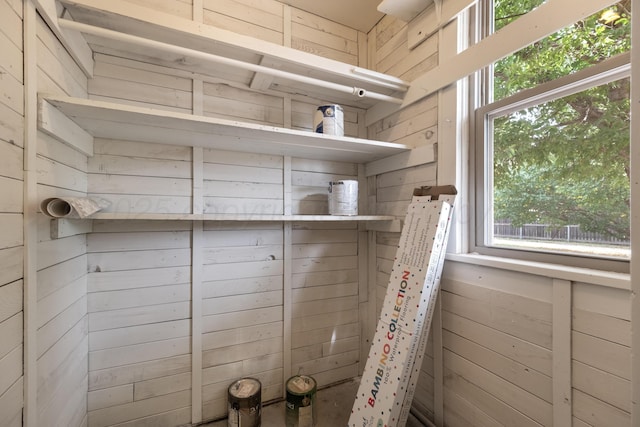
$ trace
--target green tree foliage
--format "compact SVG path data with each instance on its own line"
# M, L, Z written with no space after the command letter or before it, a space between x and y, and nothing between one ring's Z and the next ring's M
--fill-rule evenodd
M629 163L630 81L626 78L498 118L494 122L494 216L496 220L508 220L517 226L527 223L540 223L555 226L578 224L583 230L596 232L622 239L629 239ZM497 63L494 70L494 98L499 99L585 68L630 49L630 0L615 4L602 12L576 23L505 58ZM539 0L495 0L495 24L497 30L540 4Z

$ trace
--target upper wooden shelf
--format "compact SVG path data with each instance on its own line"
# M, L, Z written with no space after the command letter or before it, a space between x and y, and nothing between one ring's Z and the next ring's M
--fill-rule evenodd
M316 55L161 12L122 0L59 0L73 19L59 19L59 25L82 33L93 51L135 57L163 64L186 68L206 75L236 75L246 72L252 88L263 90L267 89L296 94L303 94L337 103L366 109L381 102L401 103L409 84L398 78ZM213 62L206 55L218 56L252 66L257 65L286 74L269 75L266 79L260 70L251 69L241 70L234 65ZM316 87L304 79L314 79L330 84L324 87ZM287 77L286 73L302 77L301 81L295 81ZM349 93L339 90L331 85L345 86ZM176 48L189 49L186 53ZM377 93L381 98L374 98Z
M127 140L174 145L193 146L225 150L347 162L364 163L409 151L411 147L401 144L348 137L336 137L312 132L187 114L163 110L73 97L41 95L39 110L39 128L61 139L59 117L61 113L93 137Z

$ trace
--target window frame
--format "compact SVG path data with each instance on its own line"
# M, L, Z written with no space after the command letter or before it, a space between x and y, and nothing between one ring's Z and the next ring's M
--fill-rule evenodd
M484 196L492 193L490 172L493 160L489 158L488 147L491 119L594 87L631 76L630 52L626 52L608 59L590 67L552 81L524 90L495 102L489 103L492 78L492 65L480 71L477 80L478 99L482 105L476 107L473 111L470 129L471 167L470 176L473 181L470 184L472 213L471 217L469 251L485 255L529 261L565 265L575 267L629 273L629 259L623 260L598 256L589 256L564 252L538 251L516 248L495 247L488 244L489 220L492 216L489 197Z

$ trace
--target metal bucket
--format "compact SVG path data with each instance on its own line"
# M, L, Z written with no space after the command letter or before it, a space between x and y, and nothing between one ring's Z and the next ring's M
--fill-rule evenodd
M316 396L317 387L316 382L312 377L303 375L297 375L288 379L286 383L286 410L285 419L286 427L311 427L315 426L317 417Z
M261 427L261 384L259 380L252 378L245 378L233 382L228 388L228 427Z
M344 113L342 107L339 105L334 104L330 105L322 105L317 108L314 118L314 128L316 133L321 133L336 136L344 136Z
M341 180L339 181L333 181L329 183L328 195L329 215L344 215L353 216L358 214L358 181L354 180Z

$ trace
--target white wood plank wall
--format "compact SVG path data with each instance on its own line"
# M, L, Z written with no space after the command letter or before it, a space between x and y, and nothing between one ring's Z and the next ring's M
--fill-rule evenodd
M95 221L93 233L88 236L89 285L88 290L89 332L89 361L88 426L105 426L128 422L167 426L189 423L191 418L190 307L190 223L163 221L155 222Z
M23 149L24 145L23 130L24 124L22 54L23 50L22 35L22 3L0 0L0 12L3 17L3 24L0 30L0 48L4 54L0 70L2 77L0 81L0 156L0 184L3 196L0 202L0 425L15 427L22 425L23 392L23 240Z
M203 421L227 416L227 387L233 380L248 376L260 378L263 386L262 397L265 402L283 397L285 376L300 371L315 376L321 387L359 375L361 320L359 313L358 224L319 223L290 225L256 222L205 222L201 231L192 230L189 222L95 221L88 239L89 426L150 424L172 426L192 421L192 399L200 399ZM190 213L193 206L201 206L204 213L231 214L326 214L328 181L360 178L355 164L203 149L201 163L193 162L191 149L137 142L95 139L95 154L88 162L88 194L111 202L106 212ZM331 101L318 98L251 90L252 73L225 67L189 71L169 57L148 62L143 51L136 58L124 57L115 46L96 56L95 76L87 87L91 98L229 119L310 130L316 106ZM290 13L290 7L275 1L202 1L204 22L281 44L291 45L293 20L298 48L336 58L351 56L350 63L358 63L358 39L361 35L317 16ZM201 348L202 389L192 389L190 331L191 321L201 324ZM363 137L362 110L345 108L346 134ZM201 301L191 301L191 268L202 269ZM184 2L162 1L158 8L185 17ZM191 304L201 304L202 319L191 319ZM285 285L290 299L285 307ZM203 264L191 266L199 258Z
M292 361L292 374L300 373L313 376L320 386L357 376L359 372L360 340L358 309L358 232L356 224L318 223L294 225L292 240Z
M81 426L87 423L86 411L88 374L87 355L88 351L87 278L86 235L72 231L53 238L50 231L51 221L40 213L38 220L36 257L37 263L37 311L36 356L37 388L36 407L38 425L54 425ZM61 142L39 131L37 139L37 188L38 200L57 195L85 196L87 191L87 156L71 148L74 141ZM87 79L42 20L38 20L37 32L38 91L77 96L87 96Z
M232 381L247 376L258 378L262 384L262 400L267 401L277 399L283 395L283 241L282 224L274 223L221 224L205 222L203 250L203 373L203 419L221 418L227 415L227 388Z

